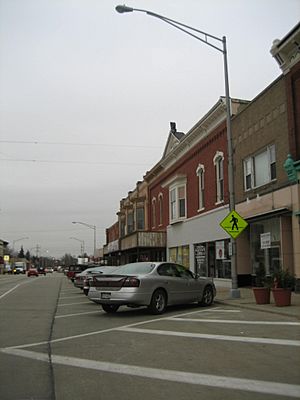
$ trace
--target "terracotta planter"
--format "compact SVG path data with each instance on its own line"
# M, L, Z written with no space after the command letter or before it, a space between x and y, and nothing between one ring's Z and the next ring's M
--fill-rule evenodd
M272 291L275 303L276 306L281 307L286 306L290 306L291 304L291 289L287 288L273 288Z
M253 287L253 292L255 297L256 303L257 304L270 304L270 289L265 287Z

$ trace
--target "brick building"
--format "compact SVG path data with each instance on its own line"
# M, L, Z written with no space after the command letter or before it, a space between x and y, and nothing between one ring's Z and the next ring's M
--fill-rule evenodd
M167 231L167 258L182 264L201 275L227 279L231 277L230 259L228 250L229 238L219 225L228 212L227 155L226 116L225 98L221 98L204 117L185 135L178 136L172 127L162 159L144 176L149 186L149 200L151 205L149 212L150 229ZM249 103L241 100L232 99L232 111L235 115L242 108ZM216 250L221 250L221 255L216 258Z
M300 245L299 204L300 194L297 179L291 182L284 167L289 154L296 160L299 160L300 128L300 63L299 50L300 24L283 39L275 41L271 51L282 68L283 74L261 93L238 115L232 120L232 132L234 143L236 210L249 222L249 229L238 238L237 243L238 267L238 274L249 280L250 275L255 272L255 268L261 263L269 274L281 268L287 268L300 277Z

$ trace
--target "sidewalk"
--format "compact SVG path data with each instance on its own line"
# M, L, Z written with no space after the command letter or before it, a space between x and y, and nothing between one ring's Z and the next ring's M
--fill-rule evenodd
M241 297L237 299L232 299L230 296L230 289L222 287L217 287L217 294L215 299L215 303L224 304L229 305L235 307L240 307L251 310L268 312L280 315L289 317L293 317L300 320L300 293L292 293L291 306L281 307L275 306L274 300L271 292L271 304L266 304L260 305L256 304L253 292L251 288L239 288Z

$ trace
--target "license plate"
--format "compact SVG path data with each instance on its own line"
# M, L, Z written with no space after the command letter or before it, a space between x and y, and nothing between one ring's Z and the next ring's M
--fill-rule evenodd
M111 293L101 293L101 298L104 299L110 299L111 295Z

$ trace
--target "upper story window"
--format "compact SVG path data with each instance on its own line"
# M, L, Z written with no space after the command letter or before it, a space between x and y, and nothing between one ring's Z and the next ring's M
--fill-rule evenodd
M159 214L159 225L162 225L163 223L163 196L161 192L158 197Z
M125 218L123 218L125 217L121 218L120 225L120 237L124 237L125 235Z
M170 192L169 190L170 196L169 195L170 200L170 221L171 223L186 218L186 185L185 183L183 184L179 184L175 186L170 187Z
M220 203L224 201L224 155L222 152L218 152L215 154L214 161L215 168L216 174L216 204Z
M144 207L139 206L136 210L136 218L137 230L144 230L145 228L144 208Z
M152 228L155 228L156 226L156 198L153 198L152 201Z
M133 211L130 211L127 215L127 234L129 234L133 232L134 230L134 216Z
M199 210L200 210L204 209L205 205L205 199L204 195L205 191L204 180L204 174L205 170L203 165L199 164L197 169L196 171L197 177L198 175L199 199Z
M276 160L275 145L271 145L266 148L253 156L249 157L244 160L244 186L246 191L266 184L276 179Z

